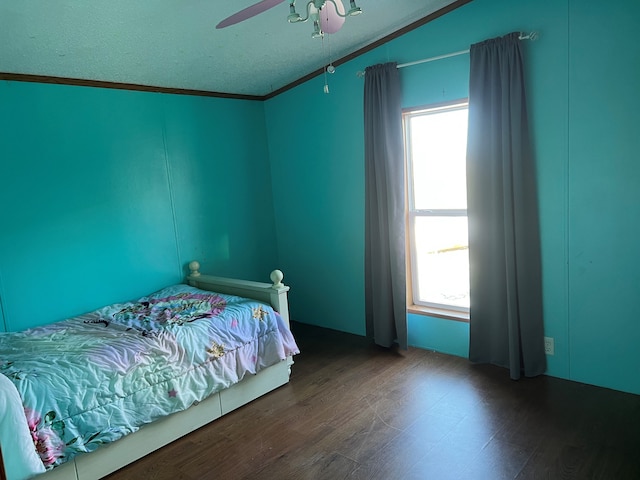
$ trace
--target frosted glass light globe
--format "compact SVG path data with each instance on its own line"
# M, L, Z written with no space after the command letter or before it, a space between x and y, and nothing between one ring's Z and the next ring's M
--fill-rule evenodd
M322 31L329 34L336 33L342 26L344 24L345 18L341 16L336 12L339 11L341 15L345 15L345 9L341 0L335 0L335 5L331 2L326 2L319 13L320 19L320 23ZM336 10L336 4L337 6L337 11Z

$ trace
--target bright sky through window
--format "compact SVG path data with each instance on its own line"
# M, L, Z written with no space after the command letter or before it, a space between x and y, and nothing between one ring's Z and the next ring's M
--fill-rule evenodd
M407 135L407 155L410 175L409 228L411 247L412 292L414 304L467 311L469 304L469 276L466 183L467 104L451 106L405 114L405 127Z

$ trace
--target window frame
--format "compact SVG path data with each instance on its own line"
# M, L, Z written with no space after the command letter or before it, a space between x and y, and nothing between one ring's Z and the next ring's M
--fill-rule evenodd
M418 283L418 273L415 264L417 257L417 248L415 244L415 220L419 217L468 217L467 209L414 209L413 178L411 152L411 132L408 126L408 119L414 116L459 110L468 110L468 98L455 100L416 107L404 108L402 112L403 133L406 179L405 220L407 251L406 261L407 265L407 293L408 311L412 313L466 322L469 322L469 308L432 302L416 301L414 291Z

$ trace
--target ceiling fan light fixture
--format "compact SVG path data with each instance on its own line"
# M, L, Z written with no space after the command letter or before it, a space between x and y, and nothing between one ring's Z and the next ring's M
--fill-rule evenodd
M297 13L295 8L296 0L288 0L290 12L286 20L290 23L303 23L312 18L314 25L313 38L320 38L324 37L324 32L330 34L335 33L342 28L344 21L347 16L352 16L359 15L363 11L355 4L356 0L350 0L350 7L349 11L345 13L345 8L342 0L305 0L306 4L306 16L303 17ZM216 25L217 29L225 28L253 17L284 2L286 0L261 0L256 3L226 18Z
M302 19L300 15L295 11L295 2L291 2L293 3L290 3L290 13L288 17L287 16L287 21L290 23L296 23L302 21Z
M347 13L348 16L355 16L361 14L362 12L361 8L356 6L355 0L350 0L350 8L348 12Z
M318 20L314 20L314 30L312 33L311 37L314 38L321 38L325 35L324 34L320 28L320 24Z

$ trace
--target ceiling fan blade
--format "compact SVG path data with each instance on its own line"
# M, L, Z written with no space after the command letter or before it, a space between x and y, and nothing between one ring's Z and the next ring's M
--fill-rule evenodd
M235 24L250 18L263 12L283 2L285 0L263 0L242 10L232 15L219 23L216 27L218 29L224 28Z

